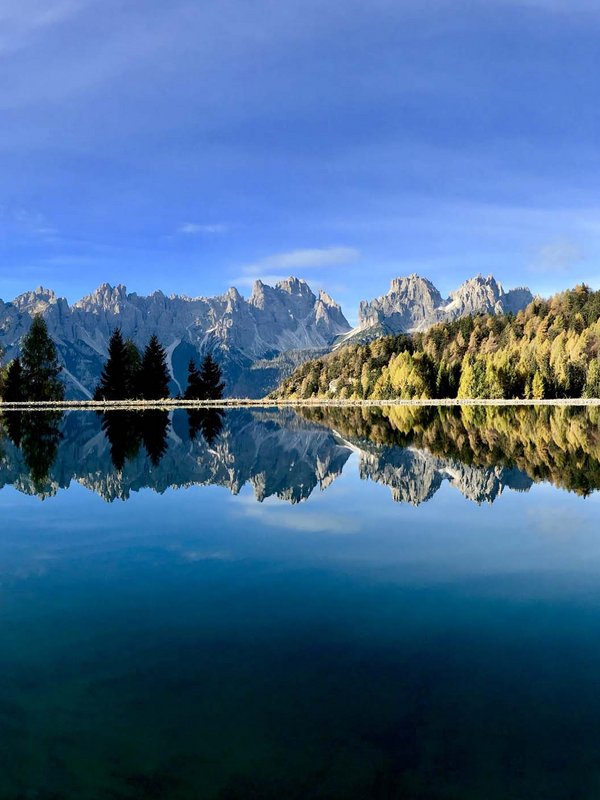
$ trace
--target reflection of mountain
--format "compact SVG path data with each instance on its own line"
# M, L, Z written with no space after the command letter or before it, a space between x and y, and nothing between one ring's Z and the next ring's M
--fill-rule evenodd
M214 429L214 422L200 424L201 433L191 440L188 416L183 410L173 412L167 434L167 446L159 460L153 463L146 439L142 448L139 443L117 457L118 470L114 465L114 446L103 432L101 419L93 413L72 413L65 415L59 454L43 487L34 487L21 452L7 436L0 445L0 486L10 484L27 493L47 496L66 486L73 480L91 489L108 501L127 498L131 492L148 487L162 493L168 489L198 485L222 485L237 494L246 483L251 483L258 500L274 495L293 503L308 497L317 485L324 489L341 471L351 452L324 427L314 425L289 412L273 414L244 410L229 411L225 416L221 432L212 439L206 428ZM110 425L127 428L127 420L119 420L112 411Z
M584 495L600 487L600 409L571 406L443 407L390 406L344 408L324 407L303 409L303 417L335 429L348 440L361 442L363 449L377 447L377 452L391 451L381 456L381 466L376 469L363 468L366 474L391 486L401 477L403 466L390 477L390 464L399 457L404 462L407 448L424 456L429 468L446 477L469 498L493 500L503 486L525 490L535 481L547 481L555 485ZM415 462L409 471L413 478L418 470ZM422 493L425 479L424 473L419 485Z
M46 469L57 449L44 451L42 461L30 450L24 455L14 431L14 416L5 415L3 426L8 433L0 440L0 487L9 483L25 493L48 496L75 480L110 501L147 487L159 492L194 485L220 485L237 494L247 482L259 501L274 495L293 504L307 498L318 485L323 490L340 475L352 451L357 455L360 476L390 487L394 500L417 505L432 498L445 480L473 502L493 502L505 488L526 492L534 481L545 480L583 494L600 487L600 437L596 410L565 408L423 408L397 407L381 408L304 408L301 416L291 411L231 410L207 416L190 416L182 409L170 414L149 412L158 416L111 412L102 419L94 413L69 413L64 416L56 460ZM46 470L43 481L35 466L41 463Z
M426 450L411 447L402 449L398 448L381 447L361 453L360 462L360 476L390 487L393 499L398 502L406 502L416 505L431 499L445 480L460 491L465 497L477 503L493 502L505 487L517 490L528 490L533 481L518 469L501 467L482 468L462 463L458 460L441 458L434 456Z

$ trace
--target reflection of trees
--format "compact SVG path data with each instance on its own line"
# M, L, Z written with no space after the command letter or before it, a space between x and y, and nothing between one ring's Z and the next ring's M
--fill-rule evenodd
M222 409L214 408L188 409L188 425L189 437L194 442L200 432L209 446L219 436L223 428L223 424L225 413Z
M498 466L517 467L534 480L544 480L584 496L600 488L600 409L570 406L514 406L504 407L482 406L444 407L389 406L385 407L324 407L303 409L302 414L309 420L327 425L349 438L367 440L380 445L403 447L410 446L423 447L436 456L456 458L463 463L483 467Z
M4 422L8 435L14 444L21 450L26 465L35 488L40 491L48 480L50 471L56 459L61 438L60 426L63 418L62 412L15 412L7 412L4 418Z
M165 453L167 448L167 436L169 424L169 416L167 412L158 410L143 411L140 415L141 437L148 456L153 466L157 467Z
M167 448L167 436L169 424L169 416L167 412L158 410L152 410L141 412L115 411L102 413L102 428L109 442L112 462L114 466L118 471L122 470L126 462L135 458L138 454L142 443L153 466L158 466Z
M134 412L120 411L111 411L102 414L102 428L110 445L112 463L117 471L121 471L127 461L137 457L141 444L141 437L138 427L138 414Z

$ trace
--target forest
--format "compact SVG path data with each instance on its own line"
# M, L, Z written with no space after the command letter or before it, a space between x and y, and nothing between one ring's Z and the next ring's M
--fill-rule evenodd
M559 398L600 397L600 291L593 291L585 284L545 299L537 298L517 315L480 315L463 317L453 322L437 324L425 332L384 337L367 343L342 346L329 355L304 363L272 393L271 398L412 399L458 398L552 399Z

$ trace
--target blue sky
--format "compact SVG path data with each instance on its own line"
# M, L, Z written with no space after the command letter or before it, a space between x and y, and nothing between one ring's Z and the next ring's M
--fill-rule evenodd
M493 272L506 286L525 283L543 295L583 280L599 288L600 228L600 103L600 5L594 0L359 0L4 0L0 7L0 293L4 300L41 283L74 300L105 280L144 294L157 288L192 295L220 293L233 284L246 294L253 280L294 274L328 290L353 318L358 301L386 291L391 277L418 271L447 292L472 274Z

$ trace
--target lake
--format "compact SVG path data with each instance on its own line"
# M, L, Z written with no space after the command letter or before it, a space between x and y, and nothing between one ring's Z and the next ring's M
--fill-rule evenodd
M208 798L218 800L364 798L416 800L575 800L600 797L600 416L598 408L442 408L389 407L125 412L4 413L0 423L0 798L56 800L60 798Z

